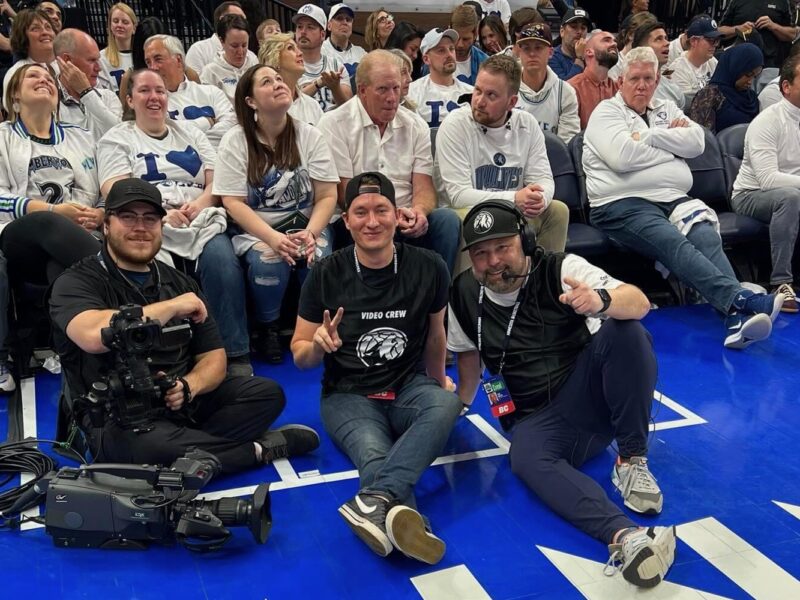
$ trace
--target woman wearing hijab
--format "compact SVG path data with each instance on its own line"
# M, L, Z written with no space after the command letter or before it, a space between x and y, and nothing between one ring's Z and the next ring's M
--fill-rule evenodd
M759 104L757 95L753 88L753 82L762 71L764 60L762 51L754 44L745 43L733 47L724 52L708 85L702 89L695 95L688 113L689 118L715 133L733 125L751 122L759 112Z

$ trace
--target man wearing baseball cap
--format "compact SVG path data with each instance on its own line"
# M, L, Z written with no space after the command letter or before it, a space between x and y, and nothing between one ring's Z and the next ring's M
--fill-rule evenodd
M326 35L327 19L323 10L314 4L305 4L297 11L292 20L295 25L295 40L303 55L305 74L299 79L298 84L304 93L315 98L319 103L323 111L328 111L346 102L352 95L350 76L342 61L332 54L322 53L322 45Z
M301 292L296 326L291 348L296 366L304 370L323 364L321 411L324 428L359 470L359 492L338 510L351 530L381 557L397 549L407 556L434 565L445 553L445 543L430 532L430 526L416 509L413 486L440 453L463 407L445 373L445 335L444 320L450 277L444 261L433 252L394 241L399 211L392 182L380 172L365 172L350 178L345 191L343 219L355 242L319 262L306 279Z
M433 28L425 35L421 43L420 50L424 64L428 67L428 74L410 83L408 97L415 103L417 112L431 128L439 127L449 112L458 108L461 96L472 93L473 87L455 78L456 68L456 57L455 44L458 39L458 33L453 29Z
M584 58L585 42L586 33L592 29L592 22L587 11L579 8L567 10L562 20L560 31L561 45L555 49L549 63L552 70L562 79L567 80L583 71L585 65Z
M327 26L330 36L323 42L321 50L323 54L339 59L345 66L351 85L351 89L355 90L355 72L359 62L367 52L363 48L355 45L350 41L353 27L354 11L345 4L341 3L333 6L328 15Z
M661 513L663 496L647 465L648 432L657 368L650 335L639 322L649 312L649 301L638 288L617 280L577 255L547 252L536 244L536 237L521 211L505 200L489 200L473 207L464 219L463 237L473 268L458 275L451 288L448 348L457 354L460 399L470 405L481 383L495 416L511 436L510 459L513 472L557 514L610 547L613 565L619 565L625 579L637 586L652 587L660 583L675 558L675 527L640 527L610 500L600 484L577 469L588 459L603 454L614 440L619 451L610 476L627 507L639 513Z
M578 102L575 89L558 77L548 65L548 60L553 54L551 33L549 26L543 23L533 23L517 33L512 52L519 59L522 69L522 76L517 107L533 115L543 131L550 131L567 143L579 132Z
M87 257L63 273L54 283L49 305L54 328L54 342L62 363L71 399L81 397L116 368L116 353L109 348L102 329L109 327L124 304L142 305L143 317L159 321L164 328L190 322L192 338L163 347L158 341L150 352L150 374L155 381L168 375L174 382L148 416L152 427L147 430L126 428L113 414L106 414L103 427L94 426L83 408L70 404L60 407L83 432L96 461L168 465L194 447L218 456L224 472L236 472L289 456L304 454L319 446L318 434L308 427L291 424L269 432L268 428L280 414L287 400L278 383L261 377L226 376L226 355L219 332L195 281L154 259L161 246L162 219L165 214L159 189L138 177L116 181L107 195L104 228L105 242L100 252Z
M673 83L677 85L685 95L685 105L690 106L692 100L697 92L707 85L715 70L718 60L713 56L719 46L722 35L717 26L716 21L709 19L698 19L691 23L686 32L690 47L677 59L670 66L674 71L671 77Z

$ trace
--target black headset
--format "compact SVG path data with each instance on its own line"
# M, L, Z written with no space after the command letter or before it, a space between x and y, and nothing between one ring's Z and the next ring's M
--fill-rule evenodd
M541 250L538 246L535 232L533 228L519 209L513 203L503 200L486 200L472 207L465 217L463 222L467 222L481 210L488 208L497 208L508 212L514 215L517 221L522 248L524 255L534 257L540 254Z

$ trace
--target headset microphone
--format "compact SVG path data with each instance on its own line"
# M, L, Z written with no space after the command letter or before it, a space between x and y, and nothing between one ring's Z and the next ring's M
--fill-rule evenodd
M527 272L523 274L519 275L510 275L507 271L503 271L500 277L504 280L510 280L514 279L525 278L529 276L531 272Z

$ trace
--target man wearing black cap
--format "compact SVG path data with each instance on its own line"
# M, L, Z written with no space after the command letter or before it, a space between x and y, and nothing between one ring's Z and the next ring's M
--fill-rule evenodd
M344 221L355 242L319 262L311 271L302 288L294 337L291 344L295 364L303 370L323 364L321 411L325 430L358 468L360 481L357 495L338 509L348 525L377 555L387 556L395 547L405 555L430 564L438 563L445 551L445 543L431 533L425 519L416 510L413 487L423 472L439 455L463 406L445 374L445 336L444 319L450 276L444 261L433 252L393 241L399 216L392 183L381 173L369 172L352 177L346 186Z
M277 459L308 452L319 446L319 438L312 429L299 425L288 425L270 432L268 428L285 406L284 392L276 382L260 377L226 377L226 358L220 335L195 282L153 258L161 247L162 197L157 188L139 178L118 180L108 192L103 230L106 242L98 254L85 258L61 275L54 284L50 304L56 348L59 352L72 399L83 395L115 369L114 355L104 343L101 330L109 326L123 304L141 304L144 316L159 321L164 327L191 321L191 341L162 348L157 343L151 353L151 373L156 380L165 374L177 382L163 394L164 407L153 410L151 430L141 431L128 428L107 414L103 428L93 428L87 416L76 408L71 417L87 434L94 457L99 461L170 464L193 446L218 456L224 472L235 472Z
M590 535L608 544L614 561L620 563L624 578L638 586L651 587L661 582L674 558L675 538L674 527L640 528L610 500L599 484L577 469L587 460L603 452L616 439L619 455L612 470L612 481L628 507L640 513L660 513L663 502L661 491L649 470L646 456L651 406L656 378L656 363L650 336L638 321L649 311L649 302L639 288L622 283L576 255L548 252L537 246L535 236L522 213L508 201L491 200L475 206L465 218L463 234L473 268L458 275L451 290L448 348L458 354L459 395L463 403L471 403L480 382L503 428L511 431L511 469L555 512ZM481 361L489 372L483 379Z
M671 78L684 94L686 99L686 106L690 106L691 101L700 90L707 85L714 73L718 62L714 55L719 45L722 34L718 29L715 21L708 19L698 19L691 23L687 29L687 36L689 40L689 49L671 64L670 68L674 71Z
M561 45L555 49L549 61L550 68L563 80L567 80L583 71L585 66L584 59L584 54L586 42L585 38L587 33L592 27L592 23L588 13L584 9L575 8L567 11L562 20L560 31Z

